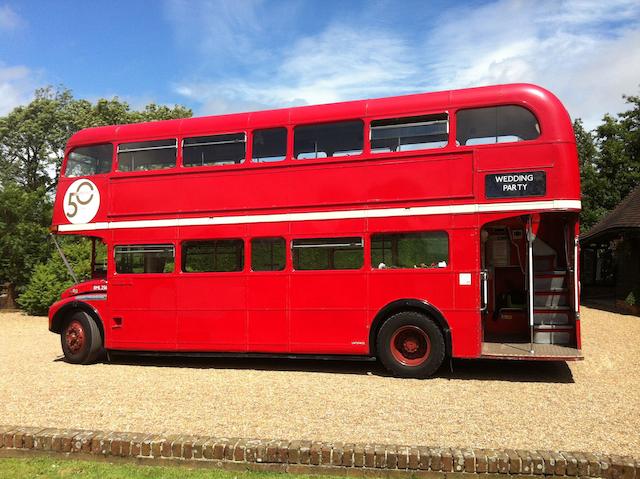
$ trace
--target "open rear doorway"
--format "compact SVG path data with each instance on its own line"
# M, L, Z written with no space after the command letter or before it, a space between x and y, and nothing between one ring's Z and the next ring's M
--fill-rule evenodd
M483 275L483 356L550 359L575 358L581 355L577 348L575 277L575 239L576 215L568 213L545 213L538 215L520 215L486 224L481 231L481 252Z

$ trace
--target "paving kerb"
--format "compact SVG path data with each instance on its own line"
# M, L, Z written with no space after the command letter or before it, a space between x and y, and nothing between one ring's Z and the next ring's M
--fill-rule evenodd
M506 449L500 450L445 448L435 448L426 446L349 444L302 440L231 439L188 435L166 435L71 429L41 428L0 425L0 457L25 457L37 455L101 461L164 465L175 464L193 467L210 467L236 471L249 470L304 474L323 474L359 477L419 477L427 479L504 478L508 476L526 479L563 477L617 479L640 479L640 459L626 456L588 452L544 451Z

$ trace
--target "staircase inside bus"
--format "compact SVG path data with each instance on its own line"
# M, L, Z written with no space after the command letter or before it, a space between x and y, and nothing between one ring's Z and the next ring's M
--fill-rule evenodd
M573 360L583 358L579 346L578 298L575 269L577 268L575 243L576 215L569 213L545 213L537 215L521 215L486 224L481 233L482 289L482 320L483 330L482 357L520 359Z

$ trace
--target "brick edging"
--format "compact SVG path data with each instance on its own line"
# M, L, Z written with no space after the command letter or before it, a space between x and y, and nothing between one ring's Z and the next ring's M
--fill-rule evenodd
M629 456L608 455L592 453L499 449L469 449L334 442L247 439L186 435L173 435L9 426L0 426L0 452L2 456L27 453L61 453L70 457L119 458L141 461L163 461L184 462L195 465L210 465L214 467L245 466L249 468L268 468L291 472L344 474L381 475L388 473L428 476L432 478L474 474L497 475L544 476L589 477L611 479L640 479L640 460Z

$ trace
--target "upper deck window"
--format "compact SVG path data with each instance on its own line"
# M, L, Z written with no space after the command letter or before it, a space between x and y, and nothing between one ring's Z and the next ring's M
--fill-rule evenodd
M254 163L263 162L272 162L284 160L286 156L287 144L287 132L286 128L273 128L267 129L257 130L253 132L252 153L252 160Z
M171 168L176 165L176 139L162 140L139 142L123 143L118 146L118 171L126 172L156 170Z
M69 153L66 167L65 176L70 177L87 176L106 173L111 171L113 152L113 144L103 144L91 146L75 148Z
M202 137L185 138L183 144L183 162L184 166L189 167L239 164L244 161L246 153L246 137L245 133L235 133Z
M343 156L360 155L363 150L363 123L360 119L353 121L346 121L326 124L298 126L294 131L294 157L298 159L308 159Z
M448 140L448 114L439 114L379 120L371 121L371 149L373 153L405 151L445 147Z
M536 139L540 134L540 128L537 119L530 111L523 107L515 105L459 110L456 115L457 123L456 127L458 144L462 146L467 145L479 145L512 142Z

